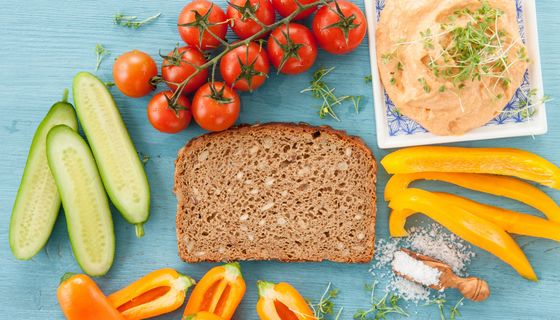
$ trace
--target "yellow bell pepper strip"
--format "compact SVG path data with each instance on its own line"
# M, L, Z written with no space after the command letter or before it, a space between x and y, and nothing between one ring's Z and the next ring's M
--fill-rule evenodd
M418 172L420 173L400 174L396 174L390 178L385 188L385 200L390 201L393 197L407 188L413 181L420 180L435 180L442 181L460 186L464 188L508 198L519 201L537 209L545 214L552 221L560 222L560 206L557 205L554 200L541 190L526 182L510 177L485 174L459 173L431 172Z
M169 268L165 268L151 272L128 286L110 295L108 298L112 306L119 310L126 320L146 319L171 312L181 307L186 297L186 291L196 282L191 278L181 274L174 270Z
M401 149L386 156L381 162L388 173L393 174L424 172L448 172L483 173L512 176L527 180L533 181L552 188L560 189L560 168L540 156L523 150L507 148L468 148L433 146L424 146Z
M548 239L560 241L560 223L548 220L534 216L479 203L469 199L455 195L446 193L441 193L435 192L436 195L471 213L489 221L499 226L509 233Z
M276 284L270 282L258 281L257 283L259 295L259 299L257 305L257 312L261 320L315 320L317 319L305 300L296 289L289 284L283 282Z
M194 314L192 314L185 316L182 317L182 320L223 320L222 318L212 313L203 311L202 312L198 312Z
M63 277L57 291L58 302L67 320L97 320L101 319L108 320L124 320L123 316L110 304L107 298L91 278L86 275L80 274L76 274L67 273Z
M185 316L202 311L212 312L225 320L231 319L237 307L241 301L246 290L246 285L243 279L239 263L235 262L213 268L207 272L195 287L190 297L183 315Z
M509 234L505 230L493 223L477 216L445 199L427 191L411 188L398 195L389 203L389 207L393 209L389 221L391 237L403 237L408 235L404 225L408 217L418 212L426 215L466 241L491 253L512 267L522 276L530 280L536 281L537 277L525 255Z

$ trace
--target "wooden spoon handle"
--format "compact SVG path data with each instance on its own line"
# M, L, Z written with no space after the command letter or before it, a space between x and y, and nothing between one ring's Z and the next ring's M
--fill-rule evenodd
M473 277L467 278L459 278L456 284L456 288L460 291L463 296L468 299L477 302L482 301L488 298L490 294L489 286L487 282L481 279Z

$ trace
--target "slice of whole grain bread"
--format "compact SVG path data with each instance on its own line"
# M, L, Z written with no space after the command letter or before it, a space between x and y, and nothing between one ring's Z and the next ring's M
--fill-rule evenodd
M260 125L243 126L217 133L207 134L192 140L180 150L176 162L174 190L178 200L176 222L179 256L187 262L245 260L317 261L326 260L342 262L367 262L371 260L374 250L376 209L376 164L374 156L361 139L327 127L315 127L304 124L272 123Z

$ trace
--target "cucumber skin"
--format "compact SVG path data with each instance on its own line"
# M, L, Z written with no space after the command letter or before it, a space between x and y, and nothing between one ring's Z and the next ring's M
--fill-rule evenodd
M77 253L78 249L72 237L73 234L70 219L66 216L68 233L73 253L77 262L82 270L87 274L94 277L104 276L110 269L114 261L115 251L115 239L114 226L108 200L106 198L107 209L109 216L110 230L109 234L111 238L110 244L111 256L108 265L100 272L91 272L87 266L81 261ZM47 135L47 150L48 148L49 140L52 135L56 134L56 131L64 130L68 130L68 127L64 125L59 125L52 128ZM99 175L94 158L89 146L81 136L76 132L72 132L77 135L84 147L86 148ZM64 205L65 199L63 192L57 182L57 188L62 202ZM47 155L49 166L52 169L54 165L52 158L48 157L48 150ZM65 209L65 215L69 214ZM106 197L106 195L103 191L103 196ZM104 192L102 184L101 188Z
M21 252L17 244L17 229L16 225L18 218L18 207L23 204L18 203L22 200L25 185L33 181L25 181L32 178L27 176L32 174L32 161L35 157L39 157L42 155L36 155L37 150L36 146L40 143L45 144L44 153L43 155L46 163L46 138L49 131L54 125L46 129L52 117L56 117L60 112L61 116L68 112L68 118L65 124L76 131L78 128L78 122L74 108L70 103L61 101L53 104L49 111L37 128L32 141L29 151L21 181L18 190L12 211L9 230L9 242L11 250L15 257L20 260L29 260L39 252L46 244L54 227L55 222L60 210L61 199L57 192L55 202L58 202L57 209L50 213L52 221L45 230L44 236L38 235L34 236L38 243L32 252L25 253ZM61 120L58 124L64 124Z
M87 72L80 72L74 77L73 84L73 95L76 111L84 132L87 137L106 191L113 204L118 210L127 222L136 226L136 233L137 237L143 237L143 224L149 219L150 209L150 187L144 167L140 159L126 127L123 121L118 108L111 93L100 79L91 73ZM129 210L121 201L110 183L110 178L103 165L98 158L98 152L92 136L96 134L88 131L87 121L81 111L81 107L78 101L80 100L78 96L80 91L77 87L76 83L81 77L85 77L97 82L105 89L112 102L116 112L119 116L117 120L117 126L122 126L124 134L125 143L129 143L134 151L134 159L135 165L138 169L141 182L144 186L146 193L142 195L145 199L145 203L141 211L135 210Z

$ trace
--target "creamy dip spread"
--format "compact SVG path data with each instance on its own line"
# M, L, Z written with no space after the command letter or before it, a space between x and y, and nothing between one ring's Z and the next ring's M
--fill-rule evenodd
M521 84L529 62L519 30L515 0L438 0L386 0L377 28L376 41L379 70L384 87L400 113L416 121L429 131L438 135L460 135L468 131L482 126L498 115L505 107Z

